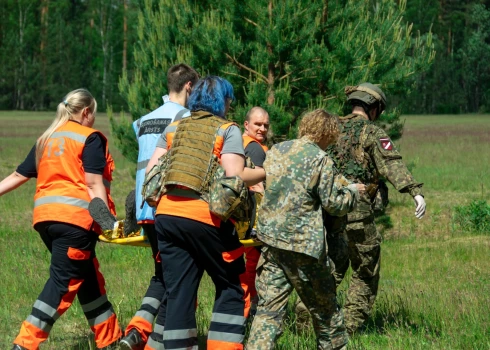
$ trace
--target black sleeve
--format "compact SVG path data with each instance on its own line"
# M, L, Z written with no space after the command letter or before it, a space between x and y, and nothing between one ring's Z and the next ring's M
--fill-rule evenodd
M30 178L37 178L36 159L35 160L36 145L34 145L31 149L29 153L23 162L17 167L16 172L25 177Z
M82 154L82 161L85 172L100 175L102 175L106 165L105 148L105 142L99 134L95 132L86 139L84 148Z
M256 166L263 167L263 164L266 158L266 154L265 152L260 145L256 142L250 142L245 149L245 156L250 158L254 164Z

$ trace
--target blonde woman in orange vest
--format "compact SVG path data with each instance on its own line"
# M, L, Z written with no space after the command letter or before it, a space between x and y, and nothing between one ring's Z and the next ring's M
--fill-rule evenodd
M226 121L225 116L233 97L233 88L227 80L212 75L198 80L187 102L192 114L179 122L170 124L165 130L149 163L147 171L169 150L173 153L165 183L180 183L180 185L168 185L166 194L162 197L156 212L156 228L165 284L167 289L166 307L160 307L155 327L146 344L145 350L198 349L195 309L198 287L205 270L215 284L216 292L207 345L208 350L242 350L245 330L244 295L239 276L245 270L242 247L231 222L224 222L210 212L208 203L201 198L203 194L191 189L194 177L203 174L202 169L207 169L214 153L228 176L240 176L247 185L251 186L265 179L265 170L244 168L244 148L240 130L236 124Z
M250 109L247 114L244 123L244 132L242 136L245 156L250 158L256 168L262 168L266 157L266 152L269 148L265 145L270 125L268 112L264 109L256 106ZM245 247L246 271L240 276L245 294L245 314L247 318L251 310L255 312L258 301L257 292L255 287L256 273L256 269L261 253L260 247L251 246L253 247ZM261 182L249 188L251 190L263 194L264 192L264 183Z
M77 89L67 94L62 102L58 105L56 118L38 140L23 163L9 176L0 183L0 196L20 186L33 177L37 178L36 192L34 198L33 224L51 253L50 276L32 309L31 313L23 323L12 350L37 350L42 342L46 340L54 323L71 305L76 295L95 337L97 348L109 348L118 341L122 334L111 304L108 300L104 286L104 279L100 272L95 250L98 234L98 228L89 213L88 206L91 200L96 197L101 198L115 215L114 205L109 193L109 187L114 164L109 152L107 139L98 131L92 128L98 103L86 89Z

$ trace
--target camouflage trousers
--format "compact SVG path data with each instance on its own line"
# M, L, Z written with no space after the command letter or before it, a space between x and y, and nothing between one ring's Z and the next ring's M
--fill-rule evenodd
M335 237L335 239L329 238L329 256L333 261L335 265L335 270L334 275L338 286L344 277L347 270L350 264L352 270L352 274L343 310L344 314L345 325L350 335L364 325L371 313L378 289L380 266L380 249L381 237L377 231L374 221L374 217L371 216L366 219L348 223L344 233Z
M331 273L331 269L314 258L304 254L282 250L270 247L265 247L257 267L257 278L256 285L259 301L256 315L253 321L246 349L250 350L259 349L273 349L276 341L282 332L282 321L285 314L289 297L294 288L307 307L312 316L314 329L317 339L317 349L345 349L348 338L343 322L342 312L337 303L335 281Z

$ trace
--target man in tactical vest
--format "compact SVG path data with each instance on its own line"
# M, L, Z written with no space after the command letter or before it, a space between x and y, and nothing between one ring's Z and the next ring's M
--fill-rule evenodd
M352 113L340 119L340 134L337 145L331 146L326 150L344 176L355 183L362 183L366 185L366 191L360 198L356 209L347 215L347 224L343 232L328 242L333 245L328 251L343 251L339 246L347 244L347 249L343 250L345 254L333 254L329 256L334 260L337 285L341 282L350 264L353 271L344 308L345 325L351 335L365 323L371 312L378 288L380 265L380 251L381 235L377 232L374 220L374 202L378 189L379 177L384 177L401 193L409 193L415 200L415 216L420 219L425 215L426 206L421 187L422 183L417 183L402 161L402 157L385 131L373 123L386 108L386 96L380 88L370 83L363 83L357 86L346 86L345 92L352 107Z
M169 94L163 97L164 104L155 110L137 120L133 124L133 128L137 137L139 148L137 168L135 197L136 217L139 225L141 225L150 243L153 255L155 267L155 275L150 279L150 284L139 309L131 320L121 341L121 349L142 349L151 333L154 319L158 313L161 302L166 290L163 280L162 266L159 257L158 244L155 229L155 209L149 206L146 202L142 205L143 200L141 192L145 176L145 169L155 149L158 140L165 129L171 123L184 117L190 116L190 111L185 107L192 88L199 78L198 73L191 67L185 64L178 64L170 68L167 73L167 85Z

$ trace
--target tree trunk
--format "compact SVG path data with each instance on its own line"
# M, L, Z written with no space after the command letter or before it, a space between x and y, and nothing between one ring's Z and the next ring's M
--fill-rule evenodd
M274 82L275 80L275 65L272 59L273 52L273 48L271 43L267 43L267 49L269 56L270 61L268 64L268 74L267 78L268 88L268 92L267 103L270 105L274 104L275 98ZM272 25L273 5L272 0L270 0L268 6L269 18L270 28Z
M122 69L123 73L126 72L127 66L127 13L128 7L127 0L124 0L123 25L123 50L122 65Z
M109 56L109 45L110 45L108 36L112 29L112 0L108 2L107 6L104 6L103 0L101 0L99 8L99 31L101 39L101 46L103 54L103 68L102 91L102 105L105 109L106 103L107 79L108 74Z
M40 48L41 66L42 84L42 89L40 90L44 92L43 95L47 92L47 88L46 65L46 57L45 52L47 37L48 24L48 20L49 0L42 0L41 9L41 25ZM45 96L41 96L40 107L43 108L44 106L44 97Z

